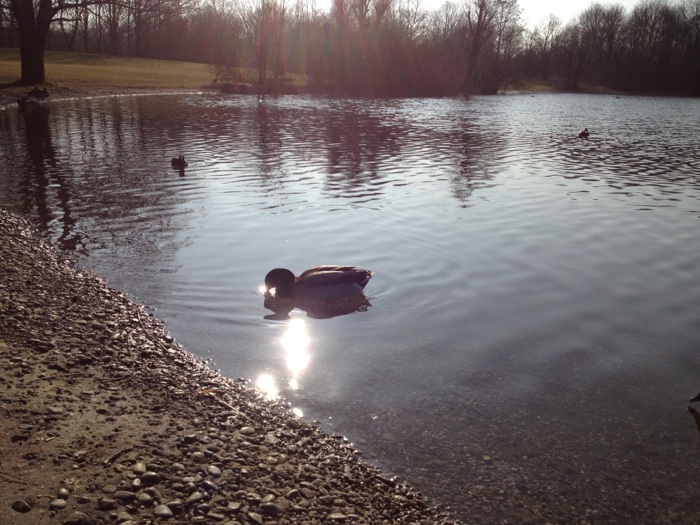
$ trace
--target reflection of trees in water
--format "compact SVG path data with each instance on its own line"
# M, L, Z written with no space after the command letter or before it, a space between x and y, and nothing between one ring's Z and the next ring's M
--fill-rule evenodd
M475 190L489 187L493 185L493 179L498 172L497 159L497 151L500 143L498 130L486 130L471 122L465 121L462 125L458 136L452 138L453 142L460 145L458 152L457 165L450 178L453 195L462 205L466 205Z
M30 169L26 177L18 181L21 204L20 211L25 215L30 216L36 213L41 231L48 231L52 223L61 228L55 235L55 240L60 250L72 252L82 243L74 232L76 220L72 211L71 171L69 167L63 168L57 158L50 125L50 110L48 106L40 105L20 113L20 125L24 128L26 159Z
M286 173L282 161L283 146L279 122L280 112L275 108L269 108L265 101L261 100L254 111L254 116L256 127L255 133L254 154L258 159L260 175L267 185L271 183L275 186L279 179L283 179Z
M381 172L383 162L399 154L400 148L397 137L399 133L397 125L391 125L385 120L353 107L333 114L328 122L326 143L329 164L327 178L326 190L338 197L354 197L362 190L368 190L369 194L376 196L381 194L381 189L376 183L387 176Z
M169 157L151 159L151 151L163 151L163 144L173 142L168 136L179 128L170 122L155 121L144 115L138 98L114 98L36 107L23 113L8 110L0 119L0 130L3 134L3 150L10 154L12 167L7 173L11 180L2 189L2 202L12 203L12 208L26 216L65 254L74 258L101 251L110 253L104 260L128 273L146 271L151 261L171 256L178 243L175 236L185 228L182 206L184 199L178 195L177 188L162 183L163 174L170 178Z

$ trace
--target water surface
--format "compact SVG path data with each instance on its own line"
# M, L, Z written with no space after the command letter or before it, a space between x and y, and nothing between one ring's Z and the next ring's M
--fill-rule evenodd
M696 139L700 110L696 100L582 95L516 95L467 99L342 100L322 98L180 95L106 98L49 103L35 112L0 112L0 204L28 217L64 255L152 307L179 341L227 375L247 378L286 400L300 414L348 437L372 460L405 479L470 523L522 522L541 523L694 523L699 509L697 470L699 440L686 400L700 389L697 343L700 338L700 142ZM291 321L270 321L258 288L269 268L283 265L297 272L324 263L360 265L377 272L366 289L369 309L330 319L313 319L296 310ZM185 153L190 164L183 173L170 169L170 156ZM575 137L583 126L592 130L588 140Z

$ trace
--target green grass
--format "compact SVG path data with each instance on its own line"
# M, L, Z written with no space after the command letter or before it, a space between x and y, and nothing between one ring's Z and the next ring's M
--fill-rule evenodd
M119 57L84 53L52 52L48 50L45 57L46 80L48 84L65 86L78 85L88 88L102 89L115 88L198 89L212 84L213 74L208 65L182 62ZM20 67L19 50L10 48L0 48L0 84L10 84L20 79Z

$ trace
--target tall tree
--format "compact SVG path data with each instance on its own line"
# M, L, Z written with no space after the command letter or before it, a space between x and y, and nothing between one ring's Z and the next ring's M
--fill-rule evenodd
M86 5L87 2L67 3L57 0L9 0L9 7L16 20L19 34L20 46L21 74L21 82L25 84L41 83L45 81L45 74L44 57L51 24L55 16L64 9L73 9Z

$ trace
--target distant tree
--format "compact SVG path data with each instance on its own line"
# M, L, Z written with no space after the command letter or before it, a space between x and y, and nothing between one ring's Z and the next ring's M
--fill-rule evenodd
M555 45L558 40L563 29L563 22L556 16L551 14L537 25L532 33L533 48L539 63L539 71L544 80L548 79L550 71L552 58Z
M464 86L466 93L481 92L482 71L480 61L494 34L494 18L496 14L495 4L496 0L470 0L466 13L466 72Z
M466 47L464 43L465 31L465 14L463 8L454 2L447 1L436 11L429 16L428 29L426 36L426 53L432 69L432 73L436 79L440 81L445 90L455 92L464 88L466 65Z

